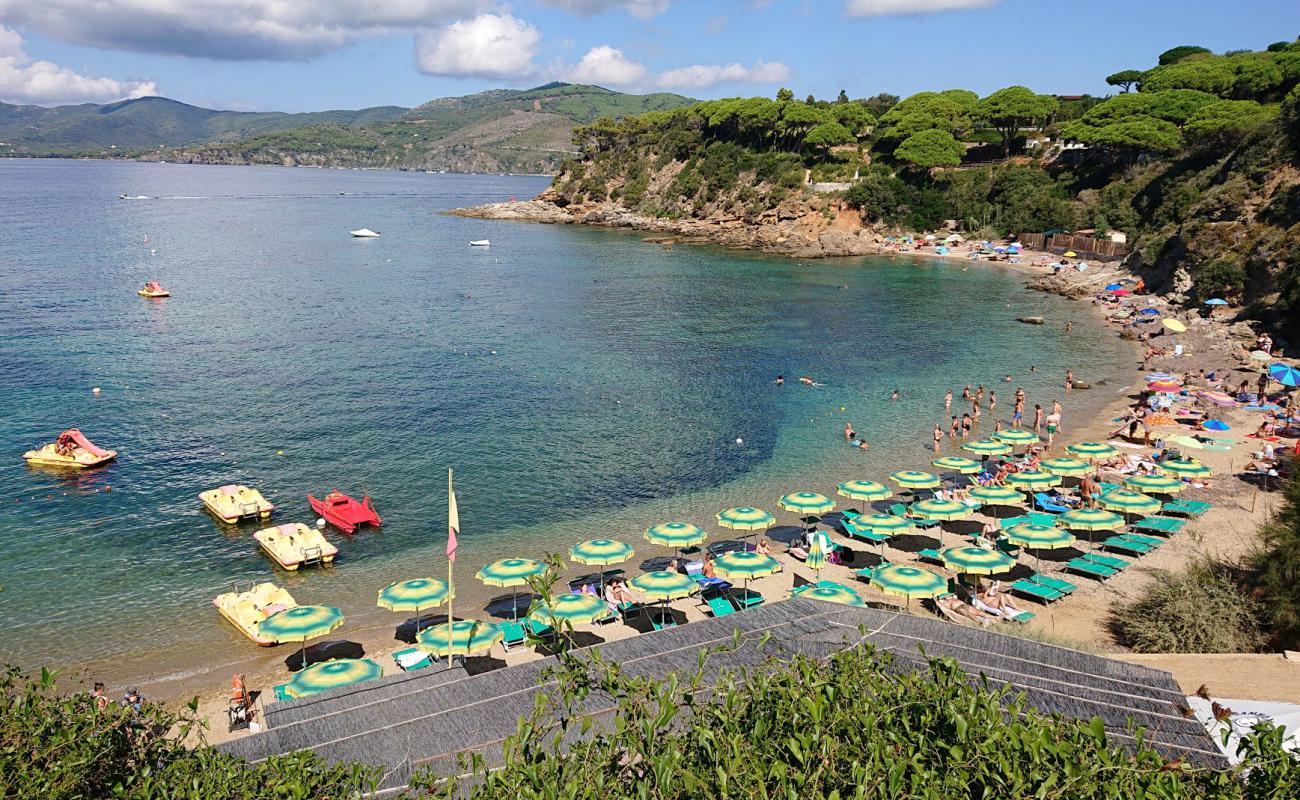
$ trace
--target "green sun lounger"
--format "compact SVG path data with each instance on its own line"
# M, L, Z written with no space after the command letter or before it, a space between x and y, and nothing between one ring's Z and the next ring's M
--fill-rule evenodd
M1003 519L999 521L999 527L1002 531L1020 524L1030 523L1030 518L1026 515L1021 515L1019 516Z
M432 666L434 662L432 655L415 647L409 647L394 651L391 655L392 659L399 669L408 672L426 668ZM424 657L420 660L412 663L408 666L403 664L401 657L413 654L419 654Z
M764 600L763 596L755 591L744 589L731 591L731 599L739 611L743 610L763 604Z
M940 521L928 520L908 516L908 509L906 505L901 503L895 503L890 506L890 514L907 519L913 526L924 529L936 527L940 525Z
M1099 485L1103 493L1121 490L1123 487L1118 484L1100 482Z
M1212 504L1207 502L1190 500L1177 499L1166 502L1161 510L1165 513L1171 513L1194 518L1204 514L1213 508Z
M943 563L943 560L939 551L928 548L917 551L916 555L921 559L939 563Z
M1031 581L1021 579L1010 584L1009 590L1016 593L1039 601L1045 604L1058 600L1066 596L1065 594L1056 590Z
M1011 621L1024 624L1033 620L1037 616L1030 612L1019 612L1016 616L1008 619Z
M498 628L503 634L503 645L507 651L514 647L521 646L526 644L527 636L523 627L518 621L508 620L497 623Z
M1119 571L1108 566L1083 558L1075 558L1066 563L1063 569L1095 578L1103 582L1116 575Z
M888 541L891 537L887 534L881 534L871 531L858 528L849 520L843 520L842 523L847 535L856 540L870 542L876 544L882 544Z
M285 684L275 685L273 688L275 698L277 702L286 702L294 699L288 695L286 690L287 688L287 683Z
M732 602L721 590L715 588L701 593L701 598L708 608L710 613L713 617L722 617L736 612L737 608Z
M1031 511L1026 514L1031 525L1032 524L1050 527L1055 526L1057 518L1057 514L1040 511Z
M1085 560L1108 567L1118 572L1130 566L1132 562L1119 558L1103 555L1096 553L1088 553L1081 557Z
M1137 556L1144 555L1152 551L1154 547L1127 538L1122 536L1113 536L1101 542L1100 547L1121 552Z
M1157 548L1166 542L1164 539L1128 532L1118 535L1122 538L1142 544L1144 544L1153 549Z
M852 573L857 579L869 582L874 574L874 568L870 567L865 567L854 571Z
M523 623L528 633L535 638L542 639L548 639L556 636L556 631L551 626L532 619L528 619Z
M1078 587L1074 584L1068 581L1039 573L1037 573L1026 579L1026 580L1051 589L1066 595L1076 592Z
M677 627L676 619L668 612L665 611L658 614L651 614L651 619L654 630L662 630Z
M1178 533L1187 525L1188 520L1169 517L1154 516L1145 518L1135 523L1131 527L1135 529L1152 531L1164 534L1171 535Z

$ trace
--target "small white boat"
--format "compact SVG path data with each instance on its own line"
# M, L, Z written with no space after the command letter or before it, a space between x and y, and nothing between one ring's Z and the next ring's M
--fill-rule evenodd
M485 240L473 240L469 242L469 245L475 247L487 247L491 245L490 240L483 239Z
M371 238L378 237L382 234L363 227L362 229L354 230L350 232L352 236L360 238Z

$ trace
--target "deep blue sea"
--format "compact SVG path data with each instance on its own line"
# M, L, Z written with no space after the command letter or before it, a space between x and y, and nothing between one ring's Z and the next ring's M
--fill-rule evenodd
M734 504L775 508L779 494L800 488L832 493L835 483L928 463L929 431L943 416L943 391L978 382L998 391L1005 417L1016 385L1034 402L1066 401L1066 430L1079 402L1111 399L1101 392L1059 395L1064 366L1093 381L1115 374L1128 351L1100 329L1082 322L1066 335L1062 321L1083 310L1060 298L1026 291L1023 276L952 262L858 258L807 262L693 246L663 247L626 232L465 219L441 214L448 208L536 194L546 178L72 161L0 160L0 659L29 665L95 662L141 673L252 649L212 608L210 600L236 580L277 578L303 602L341 605L351 625L391 624L392 615L375 607L375 590L393 580L443 572L447 467L455 467L462 526L458 613L475 614L474 570L495 557L559 551L593 535L621 538L654 555L639 534L650 524L681 518L715 529L712 514ZM329 536L342 549L336 567L287 576L258 552L250 525L227 529L200 510L198 492L234 481L259 488L277 504L276 522L312 521L306 493L370 492L386 521L381 532ZM20 454L73 425L121 456L107 468L73 475L27 468ZM847 420L870 439L870 452L850 451L840 435ZM145 301L134 292L152 278L174 292L170 300ZM1015 316L1048 316L1045 327L1018 324ZM365 226L383 237L354 240L349 231ZM807 374L822 385L803 387L792 379Z

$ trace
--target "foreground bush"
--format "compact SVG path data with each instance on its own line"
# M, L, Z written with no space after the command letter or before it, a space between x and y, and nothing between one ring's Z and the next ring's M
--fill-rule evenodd
M935 660L927 672L896 668L891 659L862 648L837 654L827 664L798 656L791 664L707 687L702 675L663 682L624 677L616 666L567 657L557 676L563 690L538 710L505 745L505 765L489 770L480 758L470 759L468 781L441 783L436 775L418 775L413 785L446 797L620 800L627 798L975 798L994 800L1013 798L1164 798L1255 799L1300 797L1300 764L1280 748L1280 733L1263 725L1242 748L1246 760L1240 769L1207 770L1169 761L1141 743L1131 752L1109 744L1100 719L1085 722L1042 716L1014 695L974 683L951 662ZM594 728L581 715L582 700L590 690L608 693L619 704L611 728Z
M1262 643L1257 617L1258 605L1244 594L1224 567L1208 563L1193 564L1181 573L1157 572L1154 580L1134 602L1118 607L1112 616L1112 625L1120 643L1138 652L1219 653L1250 652L1258 649Z
M50 800L116 798L139 800L296 800L351 797L373 785L377 771L357 766L328 766L308 753L273 759L255 767L206 746L190 749L181 743L195 725L192 704L188 714L178 715L156 706L146 706L141 715L115 705L98 711L88 695L59 696L52 673L44 672L39 680L32 680L11 668L0 679L0 797Z
M1250 560L1264 609L1264 620L1271 639L1279 648L1294 649L1300 646L1300 478L1293 477L1285 486L1282 505L1268 524L1261 529L1262 547Z

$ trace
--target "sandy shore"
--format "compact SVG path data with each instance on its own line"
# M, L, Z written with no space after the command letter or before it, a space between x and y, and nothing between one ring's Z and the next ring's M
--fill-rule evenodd
M1071 596L1045 607L1021 598L1019 607L1035 612L1035 620L1013 632L1095 652L1122 653L1107 624L1111 608L1136 596L1164 570L1174 570L1206 555L1235 562L1254 548L1257 528L1276 505L1278 497L1232 476L1247 462L1256 440L1244 437L1258 425L1259 413L1229 408L1218 416L1231 424L1233 444L1225 451L1200 451L1195 454L1215 471L1211 487L1187 491L1184 497L1212 501L1216 508L1105 584L1060 572L1059 566L1078 553L1072 550L1041 554L1041 570L1068 579L1080 588ZM1106 441L1118 424L1114 421L1145 383L1144 374L1155 370L1195 374L1202 369L1227 373L1230 386L1258 373L1258 365L1238 376L1238 367L1250 367L1241 344L1247 330L1180 312L1189 329L1175 339L1184 346L1185 355L1152 359L1144 366L1136 342L1132 351L1132 382L1126 391L1087 419L1066 419L1050 453L1060 456L1066 444L1086 440ZM875 562L878 550L832 531L832 540L857 552L852 566L829 565L818 575L774 545L785 571L750 583L750 587L771 600L786 597L792 586L820 579L852 585L868 603L905 608L913 613L930 614L918 601L907 605L856 579L850 569ZM1243 663L1227 671L1217 659L1170 662L1183 686L1206 684L1220 696L1287 698L1259 689L1289 671L1300 680L1300 665L1275 658L1253 669ZM1071 269L1055 279L1041 264L1055 258L1049 254L1024 252L1018 262L970 262L1009 268L1025 275L1034 287L1077 297L1089 297L1121 273L1098 265L1081 274ZM198 687L194 681L174 682L151 693L155 698L183 700L197 692L200 697L200 714L209 720L208 741L228 739L224 718L228 676L206 675ZM383 665L387 674L396 671L390 652L405 645L389 629L345 630L343 638ZM280 662L294 648L280 647L270 666L263 650L249 665L248 685L269 699L271 687L289 677ZM934 537L912 534L898 537L883 549L884 558L896 562L915 561L917 549L938 545ZM584 644L637 636L641 627L614 623L584 628ZM476 669L520 663L545 656L524 649L505 654L498 646L487 658L474 659ZM670 604L680 623L706 618L707 608L693 597ZM1109 324L1097 303L1082 300L1074 324ZM954 248L946 257L923 251L899 254L899 258L923 256L971 261L965 249ZM945 438L944 455L968 455ZM785 538L794 531L789 527L773 529L774 538ZM998 415L1008 421L1011 404L1008 397ZM985 417L979 436L992 432L992 420ZM1154 435L1177 434L1176 429L1155 429ZM1047 319L1045 325L1064 325L1071 320ZM928 463L916 463L916 468L929 469ZM931 563L927 567L951 575ZM147 695L156 687L142 686ZM1159 299L1148 301L1164 309ZM950 532L946 544L957 541ZM1135 446L1125 452L1141 453Z

